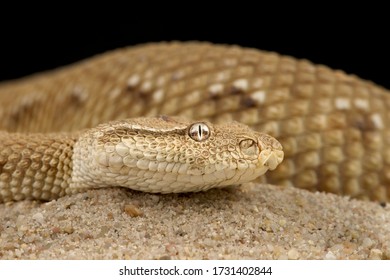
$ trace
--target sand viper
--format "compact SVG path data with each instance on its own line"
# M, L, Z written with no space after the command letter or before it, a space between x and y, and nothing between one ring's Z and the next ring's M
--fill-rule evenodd
M261 177L259 181L277 184L289 184L297 187L383 201L390 201L390 97L387 90L356 77L302 60L253 49L194 42L185 43L174 42L141 45L112 51L67 67L0 84L0 202L27 199L49 200L90 187L125 186L139 190L154 192L198 191L218 186L233 185L254 179L269 169L277 169Z

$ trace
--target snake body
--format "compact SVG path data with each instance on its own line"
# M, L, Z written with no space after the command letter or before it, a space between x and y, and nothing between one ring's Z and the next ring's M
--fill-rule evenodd
M261 177L263 182L286 185L383 201L390 201L390 96L387 90L353 76L302 60L254 49L194 42L186 43L173 42L144 45L117 50L56 70L0 84L0 201L31 199L49 200L90 187L123 186L150 192L168 192L195 191L249 181L278 166L275 170ZM182 118L156 117L159 115L179 116ZM285 160L279 165L284 153Z

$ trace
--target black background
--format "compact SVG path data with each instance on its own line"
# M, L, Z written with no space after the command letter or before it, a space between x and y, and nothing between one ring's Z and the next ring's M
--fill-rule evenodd
M163 19L156 19L152 16L144 17L140 16L136 20L132 15L115 22L110 18L101 17L100 20L76 19L70 14L58 20L55 16L38 22L31 17L18 22L17 18L2 20L0 30L0 80L12 79L74 62L108 50L141 43L176 40L193 40L210 41L216 43L234 44L278 52L284 54L306 59L354 74L390 88L390 82L388 71L390 60L387 22L382 22L358 16L354 19L336 21L332 16L306 18L300 15L290 18L271 16L266 17L258 16L250 20L227 13L217 18L204 17L200 14L195 18L172 18L169 22Z

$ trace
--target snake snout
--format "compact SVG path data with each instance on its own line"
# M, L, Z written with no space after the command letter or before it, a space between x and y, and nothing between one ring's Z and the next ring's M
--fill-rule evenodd
M283 161L284 155L283 151L277 150L263 150L260 154L260 161L262 165L267 167L271 170L273 170Z
M283 161L284 155L283 148L279 141L278 141L273 137L269 135L260 133L258 139L258 145L260 149L259 162L262 166L268 167L269 170L273 170Z

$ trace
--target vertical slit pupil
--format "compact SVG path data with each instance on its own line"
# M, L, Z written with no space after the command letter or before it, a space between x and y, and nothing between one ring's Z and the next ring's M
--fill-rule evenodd
M201 141L202 137L202 132L201 125L198 125L198 132L199 138Z

